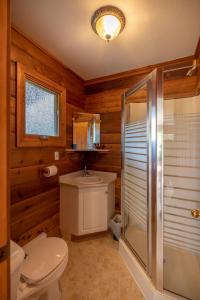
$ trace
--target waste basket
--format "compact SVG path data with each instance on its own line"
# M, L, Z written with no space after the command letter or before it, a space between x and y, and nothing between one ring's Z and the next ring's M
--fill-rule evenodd
M119 240L119 239L121 235L121 215L119 214L117 214L110 220L109 225L109 226L113 234L113 237L118 240Z

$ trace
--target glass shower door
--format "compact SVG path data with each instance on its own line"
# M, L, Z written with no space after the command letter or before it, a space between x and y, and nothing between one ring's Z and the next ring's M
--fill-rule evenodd
M123 149L123 164L122 168L123 184L123 206L124 228L124 240L132 250L145 269L148 270L148 246L149 242L148 227L149 204L148 187L148 163L149 159L148 142L149 119L148 115L150 108L149 96L151 87L150 88L149 78L147 78L126 93L124 99L123 120L123 135L122 139Z
M195 70L194 66L181 64L155 70L131 89L126 92L124 96L122 138L122 169L123 239L145 269L157 290L173 293L176 298L195 300L200 300L200 92L199 88L200 78L200 70ZM188 69L194 70L188 76Z

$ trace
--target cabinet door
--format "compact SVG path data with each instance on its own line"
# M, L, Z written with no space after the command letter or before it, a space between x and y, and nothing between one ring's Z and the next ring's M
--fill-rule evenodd
M107 188L89 188L91 189L86 189L81 191L80 194L80 213L79 217L80 223L80 234L85 234L108 230L107 229Z

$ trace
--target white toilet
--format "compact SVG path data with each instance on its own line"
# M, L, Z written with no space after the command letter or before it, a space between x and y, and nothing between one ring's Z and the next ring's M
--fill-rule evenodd
M22 248L11 240L11 300L61 300L61 292L59 286L59 279L63 272L68 262L68 248L66 243L63 239L55 237L46 237L46 234L42 233L41 235L26 245Z

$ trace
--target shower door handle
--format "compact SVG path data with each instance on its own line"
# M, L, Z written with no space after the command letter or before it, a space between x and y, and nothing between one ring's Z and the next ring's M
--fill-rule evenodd
M200 216L200 210L196 209L192 210L191 209L191 213L192 217L197 218L199 218Z

